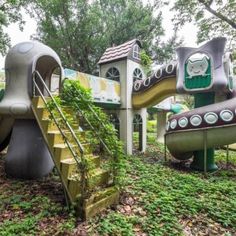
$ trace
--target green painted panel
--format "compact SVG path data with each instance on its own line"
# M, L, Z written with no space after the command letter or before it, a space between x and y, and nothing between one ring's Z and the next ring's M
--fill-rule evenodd
M213 104L215 100L215 93L213 92L210 92L206 93L202 93L194 94L194 107L196 108L208 105Z
M209 87L211 84L212 77L211 74L211 64L210 60L207 60L208 64L208 67L205 74L203 75L194 75L192 76L188 74L187 68L188 62L185 63L185 81L184 79L185 86L186 88L191 90L192 89L200 89ZM196 62L193 62L193 66L194 64Z

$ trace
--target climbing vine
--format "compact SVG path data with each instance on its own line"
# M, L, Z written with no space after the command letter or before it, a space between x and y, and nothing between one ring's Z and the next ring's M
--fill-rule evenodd
M150 56L143 50L142 50L140 54L141 60L141 64L143 68L145 73L148 75L151 73L151 66L153 62Z
M90 124L90 129L92 126L92 132L90 132L90 143L96 139L97 144L101 142L105 145L104 151L109 157L108 162L109 167L112 171L112 175L114 183L118 186L122 186L125 179L125 167L126 165L125 156L122 143L118 139L117 134L115 129L111 123L108 116L102 110L102 109L93 104L93 100L91 95L91 91L85 88L80 85L79 81L71 80L66 79L63 84L63 88L61 93L59 97L56 97L56 101L60 106L65 107L70 107L75 115L82 114L84 121ZM70 124L71 121L70 115L66 114L65 115L67 119ZM49 104L49 109L53 110L53 104ZM88 168L85 165L84 168Z

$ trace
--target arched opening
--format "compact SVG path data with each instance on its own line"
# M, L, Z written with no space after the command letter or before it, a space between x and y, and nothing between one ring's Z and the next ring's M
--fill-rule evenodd
M133 71L133 83L135 83L135 82L143 79L143 75L142 71L138 68L134 68L136 69Z
M142 151L143 147L143 131L142 133L143 127L143 122L142 118L139 114L135 114L133 121L133 143L134 149L136 149L140 151Z
M117 132L118 139L120 136L120 121L116 113L112 113L110 114L109 115L110 121L113 125Z
M120 74L119 70L115 67L111 67L111 69L110 67L106 73L106 78L112 80L119 82L120 82Z
M54 94L59 92L61 88L60 86L61 86L62 73L60 65L58 63L53 57L49 56L41 56L37 61L35 67L35 71L37 71L39 73L43 80L46 84L50 92L54 93ZM40 90L43 94L43 95L47 96L48 94L40 79L36 79L36 82ZM36 88L36 90L34 90L35 94L35 95L39 95L39 93ZM38 76L39 78L39 75L35 75Z

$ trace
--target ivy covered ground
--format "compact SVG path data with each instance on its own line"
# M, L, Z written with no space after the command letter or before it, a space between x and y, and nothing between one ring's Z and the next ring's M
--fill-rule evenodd
M82 223L74 217L73 212L68 210L65 205L62 188L56 173L52 173L49 177L38 181L20 181L6 178L3 167L4 157L0 157L0 235L122 235L126 236L133 235L141 236L150 235L228 235L236 235L236 152L230 152L230 161L229 170L226 170L225 151L217 151L217 162L222 169L213 174L204 175L196 172L190 172L187 167L188 163L184 165L171 161L164 163L163 158L163 146L150 139L148 151L145 155L138 154L128 157L127 172L127 181L119 205L103 212L88 222Z

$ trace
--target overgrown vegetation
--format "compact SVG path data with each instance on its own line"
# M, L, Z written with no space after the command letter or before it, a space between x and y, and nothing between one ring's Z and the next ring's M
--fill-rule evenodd
M71 80L65 80L63 84L63 89L61 95L55 98L57 104L65 109L69 109L72 111L64 114L68 122L73 127L74 118L78 120L80 118L80 127L84 128L84 131L88 130L86 133L86 141L90 143L91 147L94 152L96 148L100 151L102 150L98 147L101 145L103 150L100 154L102 161L105 161L105 168L110 171L113 183L119 187L123 186L125 178L125 157L122 144L119 140L117 136L117 132L114 127L110 121L108 116L102 111L102 109L94 105L93 100L91 95L91 91L81 86L79 81ZM81 181L85 181L85 184L82 186L86 186L86 181L82 179L88 175L89 169L86 160L83 160L82 156L79 152L78 155L81 160L82 164L79 165L81 174ZM55 105L52 101L48 103L48 107L55 117L57 116L57 109L55 109ZM63 119L59 124L63 130L64 122ZM80 139L79 136L76 138ZM83 189L86 191L86 188Z
M78 222L75 217L63 206L63 194L59 178L54 174L41 181L19 181L7 179L3 169L3 158L0 159L1 174L0 179L0 197L2 204L0 210L0 235L35 235L39 234L50 235L115 235L134 235L138 236L161 235L219 235L232 236L236 234L236 156L235 152L230 151L230 161L228 171L226 167L226 154L224 150L216 151L216 160L221 170L205 176L201 173L193 172L188 169L188 163L180 164L172 160L165 164L163 158L164 146L149 138L149 146L146 154L138 154L128 157L127 174L127 180L119 205L115 208L106 210L89 221L84 223Z
M117 132L114 127L110 121L108 116L102 110L102 109L94 105L93 99L91 95L91 91L81 86L79 81L70 80L66 80L63 85L63 90L61 96L61 104L71 107L75 113L80 114L84 117L86 122L91 124L90 128L94 136L92 137L97 140L100 138L107 148L103 150L109 155L111 167L113 171L115 184L122 186L125 178L125 156L122 143L119 140L117 136Z

